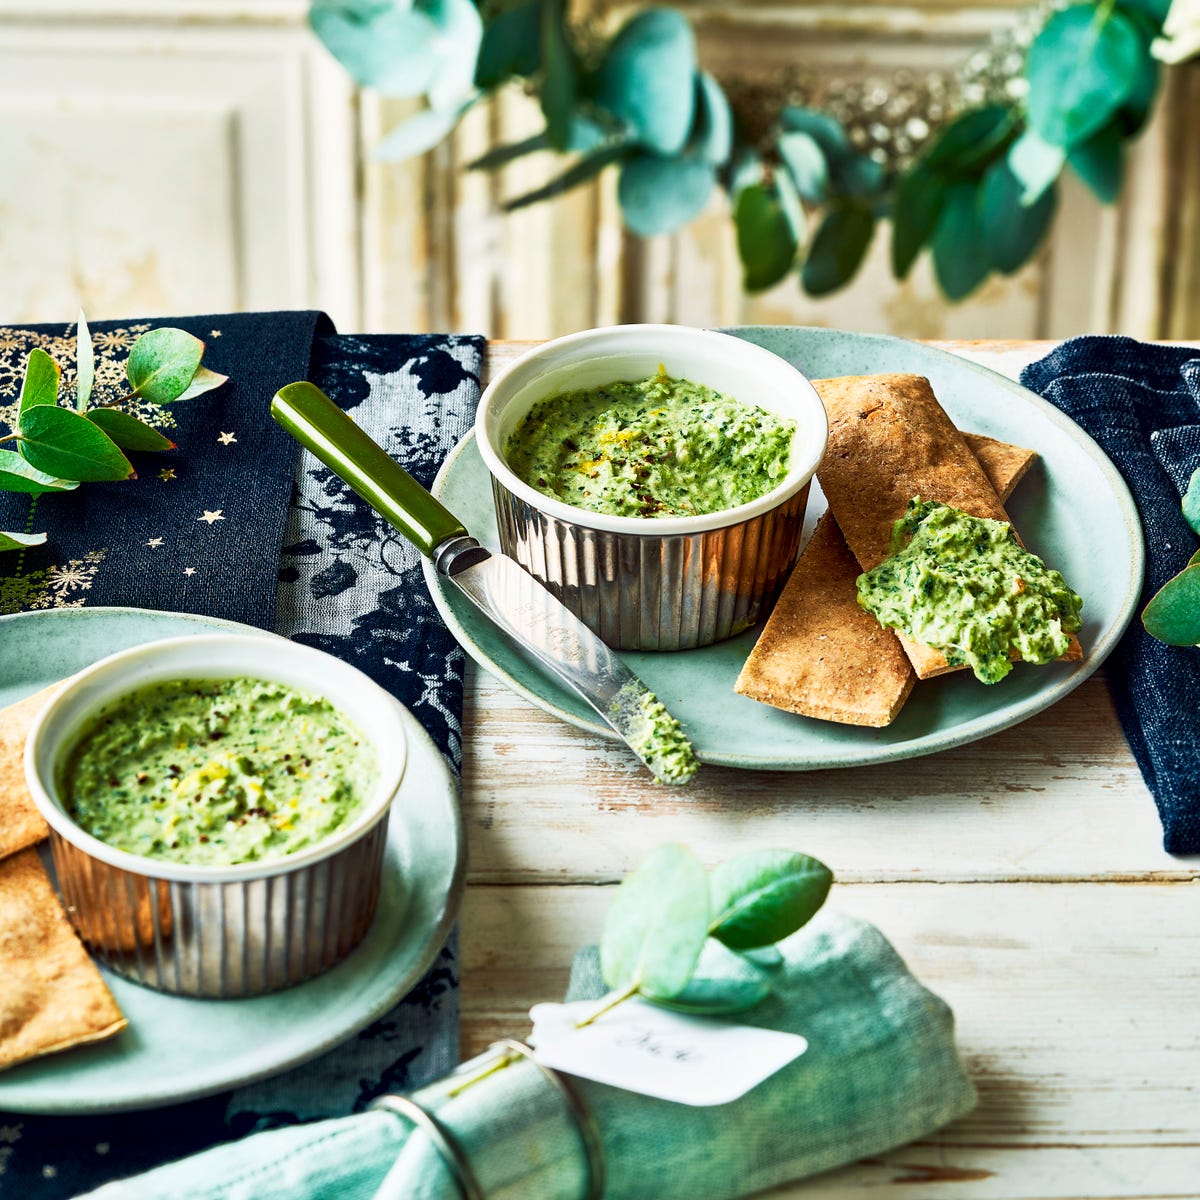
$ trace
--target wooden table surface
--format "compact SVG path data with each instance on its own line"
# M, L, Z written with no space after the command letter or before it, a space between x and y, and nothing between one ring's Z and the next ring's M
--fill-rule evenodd
M466 706L463 793L470 866L463 915L463 1051L470 1055L498 1037L524 1034L532 1002L561 997L577 944L597 938L616 883L652 848L666 841L686 842L708 864L760 846L796 848L828 862L837 878L828 903L878 924L920 978L955 1010L961 1052L980 1095L975 1111L922 1141L772 1194L798 1197L996 1200L1200 1197L1200 860L1166 855L1154 805L1123 738L1102 671L1034 721L937 755L873 767L793 773L708 768L683 792L656 787L622 746L576 729L540 711L470 663ZM1050 347L1043 343L953 343L945 347L1012 377ZM492 372L528 345L495 342L488 357Z

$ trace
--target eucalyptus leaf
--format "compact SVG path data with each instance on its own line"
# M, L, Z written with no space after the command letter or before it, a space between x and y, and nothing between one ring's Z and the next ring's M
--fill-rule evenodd
M710 940L705 943L692 977L682 991L669 998L657 999L656 1003L668 1008L697 1015L720 1015L743 1011L755 1006L772 993L771 978L741 955L733 952L717 941Z
M693 125L696 102L694 79L696 68L695 39L689 22L677 10L651 9L638 14L625 24L610 44L597 73L595 95L597 101L628 125L645 148L668 157L682 150Z
M78 487L78 481L58 478L38 470L31 465L19 454L13 451L0 449L0 491L6 491L37 495L45 493L69 491Z
M627 146L619 143L605 146L589 155L579 159L568 168L543 186L504 202L503 209L508 212L557 196L592 179L607 166L624 158L628 152Z
M1143 130L1153 111L1160 85L1163 65L1153 55L1148 46L1144 43L1145 49L1139 60L1134 76L1128 83L1126 96L1117 111L1116 123L1126 138L1133 138Z
M524 139L514 142L502 144L493 148L465 165L467 170L490 170L497 169L527 155L552 148L548 135L544 131Z
M804 133L817 142L829 162L838 162L856 153L843 128L836 118L817 110L788 106L783 109L780 115L781 131Z
M929 240L937 223L945 197L947 185L945 179L919 162L900 178L895 188L892 218L891 256L893 272L898 279L905 278L923 247Z
M373 155L377 160L385 162L398 162L421 155L442 142L454 128L469 105L454 110L424 109L414 114L388 133L374 148Z
M61 373L57 363L46 351L35 347L28 355L25 373L19 395L18 412L23 413L35 406L56 406Z
M969 110L945 127L922 156L922 161L926 167L945 175L958 176L970 176L999 153L1015 130L1016 119L1013 110L1003 105L990 105L982 108Z
M650 236L673 231L688 223L705 208L716 184L716 170L712 164L697 158L677 157L667 158L637 153L627 158L621 167L618 184L618 199L626 226L638 236Z
M1068 148L1081 144L1103 127L1132 94L1145 48L1134 24L1121 12L1083 2L1054 13L1029 48L1024 72L1029 85L1027 108L1029 123L1045 141Z
M720 167L729 160L733 145L733 118L727 97L717 80L706 72L698 71L696 78L695 123L687 144L687 155Z
M1191 557L1186 565L1189 567L1200 564L1200 549L1198 549Z
M775 172L773 179L776 194L797 245L798 249L806 244L808 237L808 222L801 198L790 175L786 170Z
M190 384L177 398L176 402L191 399L219 387L228 380L228 376L218 373L201 365L196 371Z
M154 452L175 449L175 444L154 428L129 413L113 408L100 407L88 411L87 418L104 432L118 446L127 450Z
M751 184L737 193L734 209L734 216L739 256L743 266L743 286L748 291L761 291L774 285L787 275L794 266L799 244L783 205L775 191L762 184Z
M528 0L495 16L485 25L475 68L475 83L479 88L490 89L512 76L525 77L535 74L541 65L541 0Z
M1115 119L1086 141L1070 150L1066 161L1102 202L1113 203L1119 195L1123 174L1125 137Z
M799 131L781 133L777 144L783 163L802 198L812 204L822 204L827 197L830 180L829 166L825 153L820 144L811 134Z
M1063 148L1045 141L1033 129L1027 129L1010 147L1007 154L1007 163L1014 176L1022 182L1023 190L1021 202L1027 206L1037 203L1057 180L1065 163L1067 151Z
M975 184L967 182L952 185L947 191L944 204L931 239L935 275L942 290L949 299L957 301L964 298L983 282L989 272L990 261L980 225L977 209L977 189Z
M1200 643L1200 565L1189 565L1180 573L1169 580L1148 603L1142 614L1142 623L1147 632L1158 640L1173 646L1192 646Z
M81 308L78 317L77 329L76 382L76 409L83 413L88 405L94 384L95 370L95 357L93 343L84 313Z
M1185 519L1193 530L1200 536L1200 469L1196 469L1190 477L1188 486L1182 500L1182 512Z
M414 5L399 5L389 0L314 0L309 11L309 23L317 37L358 83L397 97L424 95L441 65L441 59L434 51L440 35L437 23Z
M1001 159L989 167L980 186L978 197L978 218L980 231L992 266L1006 274L1014 273L1031 258L1049 230L1057 205L1057 188L1051 187L1031 207L1023 204L1024 185L1013 173L1007 160Z
M801 281L806 291L814 297L827 294L846 284L859 269L868 249L875 227L875 217L869 209L859 205L847 205L829 209L817 230L801 270Z
M45 544L47 537L46 533L27 534L15 532L0 531L0 552L23 549L34 546Z
M135 394L154 403L165 404L175 401L188 389L200 365L205 343L188 333L174 327L159 327L140 336L132 347L126 365L127 378Z
M1117 0L1118 7L1129 12L1139 12L1144 14L1161 29L1171 5L1171 0Z
M688 848L670 843L655 850L619 885L605 923L600 950L602 974L608 986L615 990L635 989L655 1000L669 999L683 991L691 978L707 937L709 918L708 883L702 866Z
M19 452L29 463L40 471L66 479L86 481L124 480L134 475L132 466L112 440L85 416L72 410L40 404L20 414L17 430Z
M426 90L428 101L434 110L462 112L466 103L475 97L474 76L478 53L483 33L482 18L474 0L419 0L415 7L419 8L434 22L439 35L434 44L437 66Z
M559 150L568 150L572 120L578 96L578 67L573 49L567 39L565 29L565 0L543 0L541 17L541 38L543 73L539 96L542 110L547 123L546 133L553 147Z
M769 946L789 936L809 921L824 903L833 880L832 872L820 861L804 854L778 850L765 850L746 854L719 864L710 874L710 935L732 950L747 950Z

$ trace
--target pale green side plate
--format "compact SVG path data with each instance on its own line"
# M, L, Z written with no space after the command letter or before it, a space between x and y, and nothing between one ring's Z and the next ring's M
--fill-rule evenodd
M209 1094L282 1071L332 1048L384 1013L423 976L448 936L460 900L466 865L456 783L442 756L416 720L404 710L409 755L404 780L393 806L379 910L365 939L342 963L307 983L259 998L220 1001L172 997L104 973L130 1027L111 1040L36 1059L0 1073L0 1111L54 1114L79 1114L153 1107ZM118 608L79 608L0 617L0 708L48 685L117 650L159 639L220 630L267 637L252 627L187 615Z
M1084 599L1083 662L1036 667L1019 664L1003 682L987 688L965 671L919 683L896 721L889 728L874 730L812 720L772 708L733 693L733 683L759 632L756 628L735 639L699 650L664 653L625 653L621 655L683 722L703 762L746 768L801 770L877 763L936 752L997 732L1035 715L1068 694L1094 672L1115 645L1135 611L1142 580L1144 549L1136 508L1122 478L1094 441L1052 405L1006 378L947 352L894 338L811 328L751 327L731 330L792 362L809 377L912 371L929 377L940 400L960 428L1035 448L1041 459L1016 491L1007 508L1027 545L1061 571ZM605 736L613 735L582 702L542 671L426 565L426 575L435 603L458 640L477 662L535 704L573 724ZM488 474L469 434L449 457L433 486L435 494L490 548L499 548Z

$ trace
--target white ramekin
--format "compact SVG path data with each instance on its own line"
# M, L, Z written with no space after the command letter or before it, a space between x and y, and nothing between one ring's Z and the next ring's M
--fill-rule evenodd
M480 401L475 422L476 444L491 475L501 546L614 648L670 650L706 645L738 633L758 619L795 561L809 485L823 454L828 432L825 410L812 384L792 365L765 349L727 334L680 326L643 324L591 330L552 340L518 359L491 381ZM506 463L504 452L509 435L535 404L551 395L621 380L644 379L656 373L661 364L671 376L703 384L737 400L772 411L797 423L789 470L775 488L748 504L697 517L639 518L593 513L550 498L518 478Z
M278 638L215 634L156 641L111 655L76 674L49 702L30 727L25 754L26 784L48 825L59 888L74 928L93 953L115 972L156 989L192 996L235 997L277 990L316 975L346 955L364 936L377 907L389 809L405 773L406 747L404 727L395 700L360 671L320 651ZM363 734L375 752L378 779L375 788L352 819L321 842L276 859L233 865L190 865L140 856L113 847L82 830L66 812L58 790L58 767L92 717L119 696L166 680L240 677L274 681L326 697Z

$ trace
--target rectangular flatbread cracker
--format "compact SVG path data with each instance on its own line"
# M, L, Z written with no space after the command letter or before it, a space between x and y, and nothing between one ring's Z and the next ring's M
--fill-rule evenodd
M814 381L829 416L831 435L817 475L839 527L864 572L871 569L889 555L892 526L914 496L943 502L975 516L1010 523L1002 502L960 432L935 397L928 380L918 375L897 374L847 377ZM898 633L899 640L920 680L960 668L950 666L942 652ZM1073 637L1066 658L1082 657L1078 641Z
M48 827L36 808L26 786L23 761L26 736L34 718L58 688L56 684L0 711L0 859L39 842L48 836Z
M870 727L884 727L894 720L915 684L916 676L893 631L886 628L858 604L855 584L860 568L832 515L827 512L820 520L735 683L736 692L779 708L813 718ZM1035 452L979 435L965 434L965 439L1001 499L1005 500L1036 459Z
M112 1037L127 1024L100 973L69 925L36 850L25 849L0 861L0 1010L0 1070L43 1054Z

